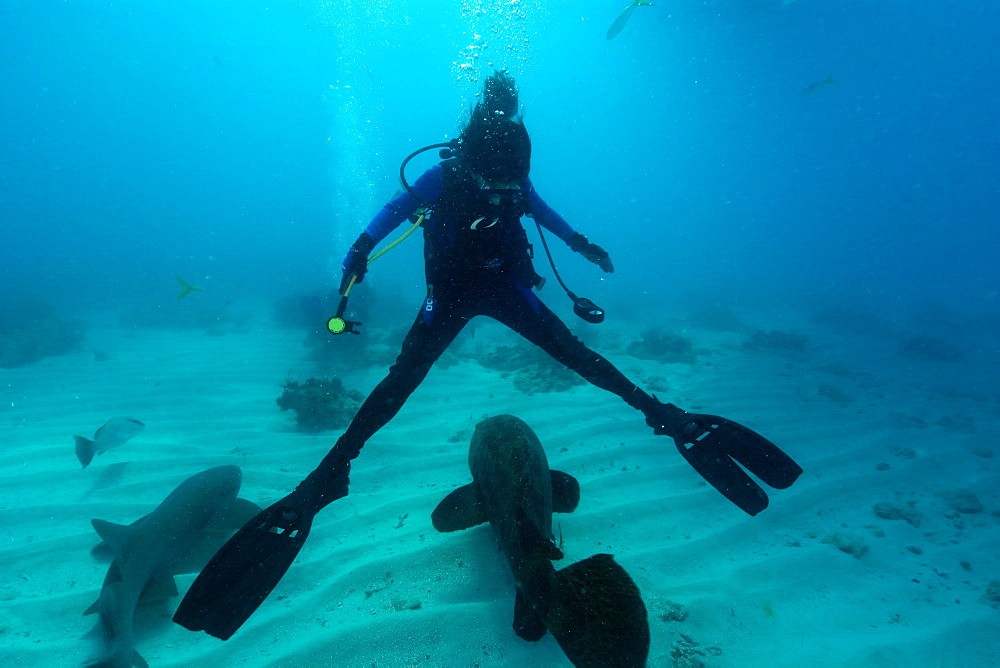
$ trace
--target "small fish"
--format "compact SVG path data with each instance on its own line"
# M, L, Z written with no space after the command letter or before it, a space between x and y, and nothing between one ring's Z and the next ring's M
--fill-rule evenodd
M800 96L807 96L812 94L826 85L839 83L832 79L832 72L826 79L810 83L800 94Z
M626 7L611 25L607 32L606 39L609 40L615 37L623 30L630 18L635 8L641 6L653 6L653 3L647 0L636 0Z
M195 286L190 285L180 278L175 276L175 279L179 282L181 286L181 290L180 294L175 299L180 299L184 297L194 291L199 291L203 290L202 288Z
M144 428L145 424L135 419L124 417L116 417L108 421L96 431L93 440L80 436L74 436L77 456L84 469L90 464L96 454L100 454L108 450L122 445Z

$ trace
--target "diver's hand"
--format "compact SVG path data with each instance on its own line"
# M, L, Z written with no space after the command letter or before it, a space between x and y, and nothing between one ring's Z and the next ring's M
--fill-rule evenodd
M375 244L374 238L363 232L353 244L343 262L343 274L339 292L343 296L351 285L351 278L354 277L354 283L361 283L367 271L368 257Z
M587 259L598 266L606 273L611 273L615 270L608 254L604 249L597 245L592 243L583 235L579 233L574 233L574 235L569 241L569 245L572 250L581 254Z

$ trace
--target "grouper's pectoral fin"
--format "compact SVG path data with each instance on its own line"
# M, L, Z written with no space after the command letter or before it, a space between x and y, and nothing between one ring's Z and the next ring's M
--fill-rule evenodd
M580 498L580 486L578 481L573 477L563 472L554 470L550 471L552 494L553 512L569 513L574 511L578 505Z
M518 636L525 640L534 642L540 640L547 632L545 625L519 588L516 593L514 612L513 629Z
M450 532L467 529L484 523L488 520L478 487L473 483L459 488L448 494L439 504L432 513L432 525L440 532Z

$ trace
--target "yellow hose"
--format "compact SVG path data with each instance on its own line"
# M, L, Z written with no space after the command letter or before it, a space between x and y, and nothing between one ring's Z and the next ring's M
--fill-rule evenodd
M421 212L418 218L409 229L393 242L367 260L367 264L369 265L381 256L403 241L419 227L421 226L426 216L426 212ZM356 275L352 275L342 296L347 297L356 281Z
M422 212L410 228L397 239L380 251L368 259L368 264L370 264L378 258L393 248L404 240L419 227L420 227L425 218L426 214Z

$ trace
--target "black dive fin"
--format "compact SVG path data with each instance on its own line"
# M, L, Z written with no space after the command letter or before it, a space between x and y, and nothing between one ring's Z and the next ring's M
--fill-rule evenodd
M674 440L680 453L709 483L748 514L756 515L768 506L768 498L763 489L753 481L738 464L742 465L766 484L777 489L789 488L803 472L800 466L772 442L743 425L715 415L687 413L671 404L660 404L653 419L647 419L656 433L670 435Z
M513 629L518 636L525 640L533 642L541 639L547 632L545 625L521 591L517 588L515 601Z
M432 525L440 532L451 532L470 528L489 521L477 486L473 483L454 490L441 501L432 513Z
M690 447L678 442L677 448L691 466L710 484L731 501L751 516L755 515L767 508L769 501L766 494L728 454L714 446L696 443Z
M580 486L578 481L573 477L563 472L554 470L550 471L552 494L553 512L568 513L575 511L580 499Z
M750 515L756 515L768 506L767 494L736 464L741 464L768 485L778 489L785 489L792 485L802 472L801 467L769 440L746 427L724 418L710 415L688 414L696 428L693 437L674 436L678 449L685 458L705 479L730 500Z
M281 579L296 557L308 536L315 513L302 512L289 506L285 498L258 514L228 540L197 577L173 616L173 621L193 631L203 631L224 641L231 637L263 602Z
M199 573L217 552L221 549L232 534L256 516L262 510L256 504L244 499L237 498L229 501L218 510L210 522L199 533L196 539L186 551L171 563L169 572L175 575L182 574Z
M792 485L804 470L788 455L767 439L748 428L730 420L713 416L703 416L717 421L718 425L707 438L715 441L731 457L770 487L777 489L786 489Z

